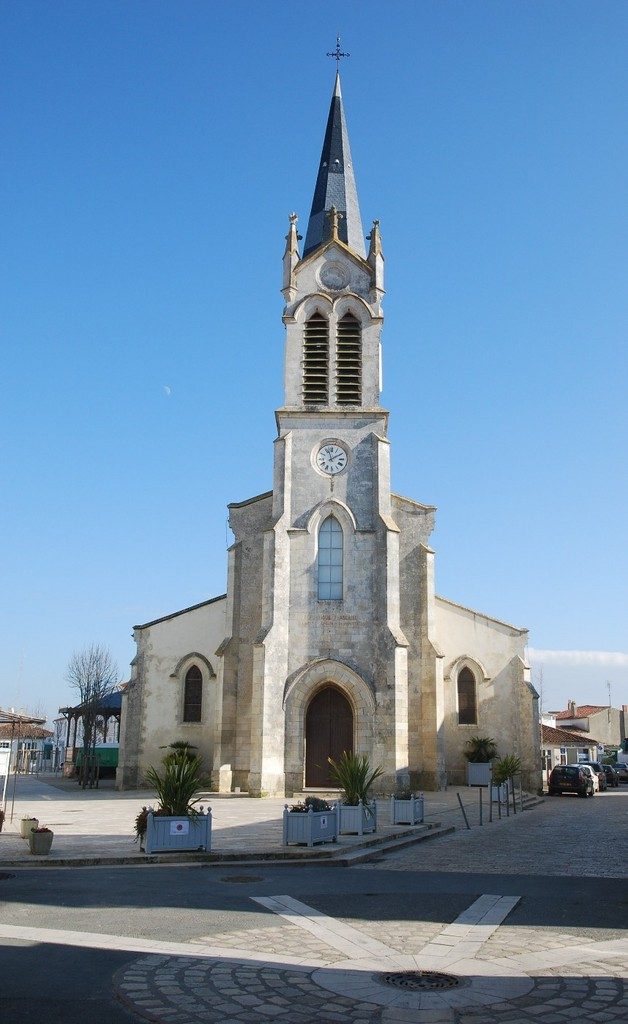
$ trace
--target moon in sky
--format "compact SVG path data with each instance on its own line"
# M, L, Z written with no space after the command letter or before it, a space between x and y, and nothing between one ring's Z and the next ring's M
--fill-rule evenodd
M164 393L168 398L171 394L171 387L167 385L163 385L163 391Z

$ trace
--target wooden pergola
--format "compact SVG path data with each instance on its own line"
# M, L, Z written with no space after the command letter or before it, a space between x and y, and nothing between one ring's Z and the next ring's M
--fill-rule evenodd
M122 696L122 690L118 689L102 698L98 703L95 709L96 715L102 719L103 742L108 742L110 723L113 723L111 739L119 742ZM92 702L85 702L76 706L59 708L59 712L67 721L65 749L66 753L65 763L69 766L74 765L77 743L77 737L78 725L85 713L89 704L90 715L95 711ZM67 773L64 765L64 775Z

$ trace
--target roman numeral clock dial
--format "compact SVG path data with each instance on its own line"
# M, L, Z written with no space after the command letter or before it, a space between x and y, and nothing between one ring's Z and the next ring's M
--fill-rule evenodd
M320 471L330 476L336 475L344 470L347 465L348 459L346 451L341 446L331 443L325 443L320 447L316 456L316 465Z

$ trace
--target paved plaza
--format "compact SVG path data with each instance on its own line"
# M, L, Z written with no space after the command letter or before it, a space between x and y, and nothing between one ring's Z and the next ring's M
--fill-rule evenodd
M20 870L1 882L0 942L8 1010L2 1021L31 1024L47 1009L46 1019L71 1024L85 1019L85 1005L98 993L92 1016L110 1024L147 1021L175 1024L261 1024L277 1019L298 1024L531 1024L576 1024L628 1022L628 945L625 868L628 843L628 786L582 801L569 797L548 799L523 813L480 828L468 793L470 831L459 816L456 831L433 841L379 854L375 861L349 867L255 863ZM133 816L136 798L103 793L84 799L90 814ZM238 823L251 803L263 829L271 828L273 801L224 800L236 841ZM455 810L450 794L431 794L442 819ZM83 799L70 791L67 802L51 797L50 808L70 810ZM47 991L48 1001L38 1005L33 991ZM215 801L217 819L224 805Z
M46 863L60 861L74 863L98 860L102 863L146 860L134 838L134 819L143 806L155 804L155 795L148 790L116 792L111 783L99 789L81 790L75 781L52 776L18 776L12 820L7 820L0 836L0 864L32 863L34 859L19 834L20 819L30 814L55 831L51 856L40 859ZM282 799L256 799L245 796L219 795L207 792L199 805L212 808L212 851L222 857L289 856L293 858L325 858L363 846L358 837L341 836L337 846L319 845L313 849L291 846L287 852L282 846L282 813L285 805L295 801ZM425 821L430 830L439 825L447 829L467 827L456 796L460 793L470 824L479 820L479 790L459 789L452 788L445 793L425 793ZM426 828L407 829L402 826L390 827L389 801L377 801L380 838L407 833L409 837L428 833ZM484 799L482 814L488 825L488 808Z

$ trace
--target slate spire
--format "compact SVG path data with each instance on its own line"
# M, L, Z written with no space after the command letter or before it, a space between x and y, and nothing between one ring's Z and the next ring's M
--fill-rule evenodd
M304 257L330 238L330 227L329 212L334 206L340 215L338 237L362 258L366 257L364 238L345 116L343 107L339 73L337 73L330 108L303 253Z

